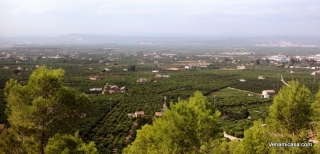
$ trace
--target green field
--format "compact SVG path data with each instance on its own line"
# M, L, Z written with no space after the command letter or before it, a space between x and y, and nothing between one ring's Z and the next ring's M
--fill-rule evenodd
M214 95L220 97L224 97L239 96L257 97L262 97L259 94L255 93L242 90L232 88L228 87L227 88L221 89L210 94L210 95Z

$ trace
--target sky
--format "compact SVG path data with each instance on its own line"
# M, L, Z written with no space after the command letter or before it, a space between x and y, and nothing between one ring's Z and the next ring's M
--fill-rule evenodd
M134 0L30 0L0 0L0 36L56 36L74 33L101 35L174 35L185 34L199 36L320 36L320 0Z

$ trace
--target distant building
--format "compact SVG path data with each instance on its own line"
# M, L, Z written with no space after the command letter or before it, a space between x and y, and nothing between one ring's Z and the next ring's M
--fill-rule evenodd
M114 85L110 87L109 94L120 93L125 93L126 91L125 87L123 87L119 88L118 86Z
M152 70L153 73L159 73L159 70Z
M288 62L289 60L288 61L289 58L288 57L284 55L278 54L279 55L274 55L269 57L269 60L280 62Z
M273 90L263 90L262 93L263 98L269 98L270 96L275 94L275 91Z
M162 112L155 112L155 117L157 117L157 118L162 116Z
M90 80L101 80L101 77L99 76L92 76L91 75Z
M141 82L139 83L146 82L147 82L147 79L145 78L141 78L136 81L137 82Z
M103 71L107 72L111 70L109 68L105 68L101 71Z
M172 68L166 68L166 70L180 70L180 68L170 67Z
M136 111L135 113L135 117L144 117L145 116L144 111Z
M310 74L312 75L320 75L320 71L315 71Z
M238 64L237 69L245 69L245 66L243 65L239 65Z
M270 98L270 95L269 94L265 94L264 93L263 98Z
M90 91L102 91L102 88L90 88Z

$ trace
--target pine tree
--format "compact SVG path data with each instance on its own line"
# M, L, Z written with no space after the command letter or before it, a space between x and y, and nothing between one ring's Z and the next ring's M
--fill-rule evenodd
M87 144L83 143L83 142L79 136L79 132L76 132L74 136L66 134L64 135L57 134L53 136L53 137L49 139L47 144L45 148L45 153L50 154L93 154L97 154L98 152L93 141Z
M152 126L144 126L141 131L138 131L136 140L129 146L123 150L123 153L196 153L204 153L205 149L212 149L211 144L212 140L217 139L222 132L219 127L218 124L220 112L215 110L203 95L199 91L195 92L193 97L190 97L188 101L180 100L175 104L171 103L170 105L170 109L166 109L166 111L161 118L155 120Z
M273 128L276 132L281 134L285 133L293 135L293 136L298 135L304 131L310 128L311 117L312 113L310 98L311 93L304 85L300 86L298 81L291 81L288 86L284 86L274 98L273 104L271 106L269 110L268 122Z
M57 133L67 133L74 132L74 128L79 120L84 117L89 107L89 99L83 94L76 94L74 91L63 85L63 81L64 71L60 69L55 70L46 68L44 65L34 71L29 78L27 85L22 86L16 81L12 79L6 83L5 94L7 105L6 113L11 127L11 138L13 134L15 140L21 143L21 146L28 147L30 148L22 148L25 152L34 153L44 153L44 149L47 141L50 137ZM7 146L11 146L9 142ZM27 150L31 150L31 152Z
M270 140L269 135L270 132L268 130L262 123L261 121L255 121L253 126L247 130L245 131L243 140L240 143L235 150L234 153L251 154L253 153L266 154L270 153L268 147L268 141Z
M311 124L310 126L312 112L310 98L311 92L304 86L300 86L298 81L291 81L288 85L281 88L279 92L274 98L273 103L269 110L269 114L266 120L266 126L262 126L261 121L256 121L253 126L245 132L244 137L239 146L235 149L234 153L275 153L273 154L282 153L289 154L294 153L298 153L309 154L316 153L312 147L273 147L268 144L271 143L299 143L308 142L307 130L311 128Z

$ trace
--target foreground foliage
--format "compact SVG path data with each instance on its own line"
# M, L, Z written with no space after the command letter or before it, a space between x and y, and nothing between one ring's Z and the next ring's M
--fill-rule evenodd
M53 137L49 139L47 144L45 148L45 153L52 154L68 154L72 153L83 154L96 154L98 153L96 148L94 142L90 142L89 144L82 143L84 142L80 139L79 134L77 131L74 136L70 135L63 135L57 134L53 136Z
M11 127L0 135L1 146L4 153L43 153L48 140L52 136L57 133L61 133L61 134L73 132L73 129L81 119L85 116L89 106L89 99L83 94L77 94L67 87L63 86L63 79L64 71L60 69L55 70L49 69L43 66L33 72L28 81L27 85L21 86L17 81L13 80L8 81L4 90L7 103L6 114Z
M295 146L297 147L292 146L284 147L286 146L278 147L273 147L268 145L271 143L305 143L309 142L308 130L312 130L311 120L312 112L310 97L310 91L304 86L300 86L298 81L291 81L288 86L284 86L275 97L272 105L269 110L269 116L267 117L266 124L263 124L259 121L255 122L254 126L246 131L243 139L239 145L235 150L234 153L248 153L246 154L255 153L297 153L316 153L315 148L311 147Z
M123 152L132 154L135 153L206 153L206 149L210 149L213 145L209 143L220 136L221 131L218 125L218 121L220 112L214 109L204 96L199 92L195 92L193 97L189 98L189 101L180 100L175 104L170 104L170 109L166 109L166 111L161 118L155 120L152 125L146 125L140 130L138 130L137 137L133 143L126 148Z

